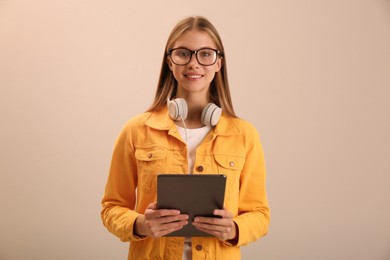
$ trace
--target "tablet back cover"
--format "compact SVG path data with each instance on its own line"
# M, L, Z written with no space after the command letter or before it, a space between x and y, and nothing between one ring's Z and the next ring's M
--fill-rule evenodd
M189 215L189 223L180 230L171 233L165 236L178 237L206 237L211 235L198 230L192 226L192 220L197 216L215 217L212 212L216 209L222 209L224 204L224 198L226 182L226 175L220 174L160 174L157 178L157 208L162 209L178 209L181 213Z

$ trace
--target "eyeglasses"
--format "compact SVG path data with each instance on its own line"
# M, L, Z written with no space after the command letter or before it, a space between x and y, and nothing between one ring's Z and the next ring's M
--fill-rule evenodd
M210 66L216 63L218 56L222 56L221 52L215 49L209 48L203 48L193 51L186 48L177 48L171 49L169 50L167 55L171 57L172 62L177 65L183 66L189 64L191 60L193 54L195 54L195 56L199 64L205 66Z

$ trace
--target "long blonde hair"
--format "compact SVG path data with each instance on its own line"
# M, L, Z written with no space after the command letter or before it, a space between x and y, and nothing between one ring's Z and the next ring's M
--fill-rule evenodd
M222 67L215 75L210 85L209 95L212 102L221 107L225 114L232 117L236 117L233 107L231 97L228 81L227 72L226 59L223 45L220 37L215 27L206 18L199 16L194 17L189 17L179 22L172 31L167 41L163 57L160 75L154 101L152 105L147 111L156 111L167 105L167 98L175 95L177 91L177 82L167 62L167 54L177 40L181 37L183 33L191 29L196 29L200 31L205 32L212 38L221 54L222 59L221 62Z

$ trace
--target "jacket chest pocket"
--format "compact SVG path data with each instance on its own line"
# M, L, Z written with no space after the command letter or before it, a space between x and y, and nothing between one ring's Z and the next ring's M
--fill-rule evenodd
M156 190L156 177L159 172L161 172L163 166L167 155L167 151L161 148L152 147L154 148L146 148L136 149L135 153L135 157L137 161L138 177L138 187L142 189L147 191Z
M225 198L229 201L236 200L238 201L239 190L240 186L240 177L245 161L245 157L236 156L222 155L213 155L216 162L218 173L227 175L226 194Z

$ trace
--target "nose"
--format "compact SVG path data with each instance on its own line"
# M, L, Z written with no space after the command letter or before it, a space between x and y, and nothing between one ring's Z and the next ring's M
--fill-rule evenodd
M191 55L189 63L188 62L187 66L192 66L190 67L194 66L198 66L200 65L196 57L197 53L196 55L196 52L192 52L194 53L191 53Z

